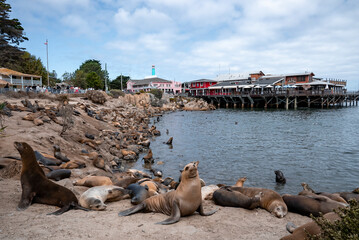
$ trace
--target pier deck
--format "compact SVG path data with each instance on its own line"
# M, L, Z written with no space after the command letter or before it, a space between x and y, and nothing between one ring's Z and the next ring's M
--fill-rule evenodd
M289 90L272 92L256 93L258 92L250 93L252 92L244 93L226 93L214 95L199 94L193 97L205 99L209 103L211 103L218 107L235 108L239 107L242 108L283 108L287 109L291 108L295 109L299 107L309 107L322 108L352 106L358 106L359 96L359 92L343 92L322 91L300 90L295 90L291 89Z

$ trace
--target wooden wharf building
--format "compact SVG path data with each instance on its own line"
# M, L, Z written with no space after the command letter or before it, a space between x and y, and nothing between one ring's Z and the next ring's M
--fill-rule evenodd
M326 108L336 106L358 106L359 96L359 92L346 92L346 81L342 80L323 80L319 78L315 78L313 73L307 72L303 73L279 75L264 75L261 71L253 77L254 74L243 75L243 78L219 80L214 83L208 84L209 80L207 79L191 81L187 86L189 86L188 95L198 98L201 98L218 107L235 108L275 108L296 109L299 107L309 107ZM201 81L207 81L202 84Z

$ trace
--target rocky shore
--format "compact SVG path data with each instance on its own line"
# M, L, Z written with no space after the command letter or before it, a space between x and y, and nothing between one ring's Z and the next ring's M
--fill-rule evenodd
M0 103L5 102L3 122L5 129L0 136L0 187L1 191L0 210L0 239L29 239L38 238L42 239L95 238L151 239L166 238L176 239L201 238L277 239L287 234L285 228L287 222L292 221L299 225L308 222L309 218L290 213L283 219L279 219L260 209L252 211L220 207L218 212L212 216L202 217L196 214L185 218L177 224L170 226L158 226L153 224L166 218L163 214L140 214L124 218L117 216L118 211L126 209L131 205L129 200L110 203L105 211L97 212L70 211L60 216L46 216L46 213L53 211L57 207L35 204L22 212L15 210L21 194L20 178L21 161L15 159L20 157L13 145L15 141L26 142L49 161L57 161L54 157L54 145L59 147L61 151L69 160L54 164L52 168L71 169L71 176L57 182L73 191L78 198L88 188L84 186L74 186L73 183L88 176L108 176L115 185L126 176L122 173L127 172L128 163L136 161L144 161L138 157L151 151L151 139L161 134L156 128L157 118L169 111L205 111L216 109L202 100L185 98L171 98L165 95L160 100L151 94L127 95L114 98L102 92L93 92L83 95L0 95ZM214 202L205 200L206 209L215 208ZM46 174L50 172L49 167L43 167ZM150 170L147 174L155 178ZM161 163L152 161L154 166Z

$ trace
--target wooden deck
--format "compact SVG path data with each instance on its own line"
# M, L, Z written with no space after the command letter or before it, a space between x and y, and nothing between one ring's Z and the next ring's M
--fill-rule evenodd
M259 92L227 93L212 95L200 94L192 97L201 98L217 106L218 107L235 108L239 107L244 108L283 108L287 109L291 108L296 109L299 107L305 107L312 108L310 107L322 108L352 106L358 106L359 96L359 92L333 92L329 90L322 91L300 90L295 90L292 89L284 91L268 92L257 93Z

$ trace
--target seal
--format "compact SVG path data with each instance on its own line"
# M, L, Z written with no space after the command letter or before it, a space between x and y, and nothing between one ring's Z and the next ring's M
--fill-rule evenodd
M173 137L170 137L167 142L163 142L168 145L172 145L173 139Z
M272 214L279 218L283 217L287 214L288 210L286 205L281 196L276 192L272 190L263 188L241 187L231 187L231 190L240 192L245 195L252 198L259 195L261 191L263 195L260 199L260 207L267 210L268 211Z
M41 162L43 165L48 166L56 166L62 164L62 161L57 159L49 158L45 157L44 155L37 151L34 151L35 155L37 161Z
M187 216L192 214L196 211L200 213L200 215L204 216L208 216L214 214L217 210L212 211L208 213L204 212L202 203L201 194L201 183L199 177L198 170L197 170L199 162L190 163L185 166L181 174L181 181L179 185L176 190L154 196L151 197L145 200L140 204L134 207L119 213L119 216L125 216L133 214L142 210L152 212L159 212L170 216L171 217L159 223L160 224L171 224L175 223L179 221L181 216Z
M213 199L213 195L214 191L218 190L220 188L216 185L207 185L209 186L205 186L201 187L201 190L202 200L211 200Z
M152 151L150 148L147 155L143 157L144 162L147 163L154 163Z
M71 160L68 162L64 163L60 165L60 168L65 169L72 169L79 168L79 169L87 167L85 166L87 165L83 162L78 160Z
M115 177L114 179L113 177L113 181L114 185L125 188L127 188L130 184L135 183L139 180L141 179L131 176L124 176L126 177L119 178Z
M244 182L248 179L245 177L241 177L243 178L239 178L234 186L239 187L243 187Z
M346 205L347 201L345 199L340 196L340 194L336 193L331 194L333 193L321 192L314 192L314 190L310 188L308 184L304 183L302 183L303 189L303 191L299 192L298 195L309 196L316 196L318 195L327 197L335 201L345 203Z
M137 205L143 202L143 201L151 196L149 192L149 187L146 185L141 185L137 183L132 183L134 184L130 184L127 188L130 192L131 202L132 204Z
M48 167L46 167L52 171L48 173L47 172L46 176L48 179L52 179L56 181L57 181L61 180L65 178L69 178L71 175L71 170L67 169L59 169L53 170L52 168Z
M65 154L61 153L61 151L60 146L56 145L53 145L54 151L54 157L62 161L63 162L69 162L70 160Z
M299 240L306 239L308 238L308 234L313 235L317 235L321 233L322 229L313 221L310 222L298 227L294 227L292 223L288 223L287 226L287 230L292 234L281 238L281 240ZM332 223L337 220L341 219L336 213L332 212L325 214L322 217L328 220Z
M68 189L53 182L46 177L43 170L38 164L36 160L35 154L31 146L24 142L14 142L15 148L20 152L22 164L21 176L22 196L17 208L19 210L25 210L33 203L38 203L57 206L61 209L49 214L59 215L71 209L79 209L86 210L79 205L76 197L73 192Z
M285 178L283 173L281 172L283 171L277 170L273 172L276 174L276 182L281 184L285 184L286 182L286 178Z
M253 197L249 197L242 193L237 191L233 191L231 186L226 186L214 191L213 195L213 199L214 201L217 205L233 207L239 207L247 209L253 209L259 206L260 206L260 201L263 194L264 193L260 192L256 195Z
M101 186L93 187L84 192L80 197L79 202L82 207L87 208L94 210L105 210L107 206L105 203L106 201L110 202L111 201L118 201L129 197L128 192L129 194L129 191L121 187L113 186L114 185L110 185L108 186Z
M355 189L353 192L340 192L336 194L338 194L344 199L348 202L351 200L355 200L359 202L359 194L357 193L355 193Z
M331 212L335 209L342 208L348 206L348 204L343 203L332 200L329 198L324 196L316 195L305 196L301 195L296 195L284 194L282 197L287 206L289 211L297 213L306 216L310 216L311 213L313 216L318 217L320 213L325 214Z
M87 176L82 179L78 180L74 182L74 185L79 186L93 187L98 186L109 185L113 185L113 184L112 180L108 177L104 176L94 176L88 175L90 176Z

